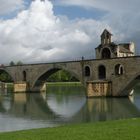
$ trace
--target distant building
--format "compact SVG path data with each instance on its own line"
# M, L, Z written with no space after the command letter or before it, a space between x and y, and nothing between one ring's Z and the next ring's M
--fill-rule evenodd
M130 43L116 44L114 42L113 43L111 39L112 35L109 31L105 29L101 35L101 43L96 49L95 47L96 55L96 59L105 59L119 57L125 57L134 56L135 54L135 46L133 42Z

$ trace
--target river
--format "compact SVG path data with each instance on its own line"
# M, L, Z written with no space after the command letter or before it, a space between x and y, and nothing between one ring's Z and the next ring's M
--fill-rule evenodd
M52 127L57 126L64 124L82 123L89 122L105 121L110 120L114 120L130 118L135 118L140 117L140 87L138 84L134 89L134 95L129 98L96 98L86 99L85 93L85 89L81 86L77 85L77 86L68 85L70 86L60 86L47 86L47 92L39 94L40 93L20 93L16 94L9 92L1 92L0 95L0 132L12 131L29 129L36 128Z

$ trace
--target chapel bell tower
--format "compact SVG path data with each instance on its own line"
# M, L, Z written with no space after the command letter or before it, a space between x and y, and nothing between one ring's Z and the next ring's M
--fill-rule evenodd
M108 31L105 29L101 35L101 44L103 45L107 45L111 43L111 38L112 34Z

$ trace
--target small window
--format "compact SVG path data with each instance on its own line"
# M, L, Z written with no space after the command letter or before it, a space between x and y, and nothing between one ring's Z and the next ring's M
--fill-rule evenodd
M90 76L90 68L91 67L87 66L85 68L85 76Z
M111 53L109 49L108 48L104 48L102 51L102 59L107 59L111 58Z
M26 71L23 71L23 81L26 81Z
M101 65L100 67L99 65L98 71L98 75L99 79L106 79L106 70L105 66Z

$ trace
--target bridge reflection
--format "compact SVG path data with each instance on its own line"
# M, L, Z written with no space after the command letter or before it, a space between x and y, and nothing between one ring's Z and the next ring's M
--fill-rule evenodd
M64 96L53 94L48 95L44 94L31 94L19 93L21 94L4 95L6 96L1 95L0 98L0 114L4 114L17 118L21 118L34 120L45 120L50 122L59 124L63 123L84 122L88 122L101 121L119 119L129 118L140 117L140 113L139 106L135 106L137 105L133 103L127 98L98 98L90 99L86 100L84 96L80 96L70 95Z
M88 122L95 121L99 121L114 120L119 119L132 118L140 116L140 111L135 104L134 104L127 98L128 99L124 98L119 99L117 98L97 98L93 99L88 99L85 106L84 107L81 111L82 111L81 114L85 113L83 112L86 112L86 121Z

